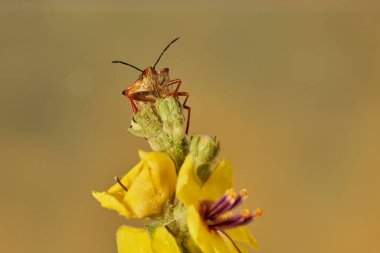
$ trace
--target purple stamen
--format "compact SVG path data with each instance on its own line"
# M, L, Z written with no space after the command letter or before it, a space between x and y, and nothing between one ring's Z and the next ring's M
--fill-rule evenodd
M220 204L217 209L213 210L213 211L208 213L208 218L212 220L225 213L242 204L246 198L246 196L244 196L241 194L239 194L237 198L231 202L228 202L228 206L227 204L222 206Z
M207 217L208 219L212 219L216 217L220 216L221 212L224 212L225 214L225 210L230 210L232 205L233 205L233 202L231 202L228 200L227 200L223 203L222 203L212 211L210 212L208 212Z
M231 208L231 209L236 207L242 204L244 201L246 197L244 197L240 194L239 194L237 199L235 201L232 207Z
M253 215L249 215L251 216L245 217L240 221L239 221L234 225L238 226L241 226L246 225L253 221L255 218Z
M212 204L209 210L209 212L213 212L212 211L223 203L224 203L227 198L228 195L226 194L224 195L218 200Z
M228 222L227 221L223 221L217 224L214 224L208 226L211 227L211 228L220 230L223 229L229 229L244 225L245 225L253 221L254 219L253 215L248 215L250 216L243 217L237 218L239 219L232 220Z
M199 212L201 217L205 221L209 228L209 229L222 231L223 229L227 229L234 228L240 226L245 225L253 221L256 216L260 216L262 213L262 209L257 209L255 213L251 214L249 210L245 210L241 213L229 216L221 216L224 214L243 203L247 196L247 192L244 188L239 195L236 195L233 189L229 189L221 198L214 202L210 201L202 201L199 208Z
M216 220L209 226L213 227L211 226L216 226L220 225L233 223L241 219L242 218L242 214L236 214L225 218L221 218L218 220Z

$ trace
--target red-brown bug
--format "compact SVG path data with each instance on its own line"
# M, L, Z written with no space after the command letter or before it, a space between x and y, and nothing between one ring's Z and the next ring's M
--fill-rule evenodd
M173 96L179 102L179 96L183 96L185 98L182 104L183 108L188 111L186 129L186 133L188 133L189 126L190 122L190 118L191 108L185 104L189 97L189 93L184 91L179 91L181 84L181 79L174 79L170 80L169 75L169 69L165 68L158 70L155 69L155 67L161 58L164 53L173 43L179 39L179 37L169 43L164 50L163 50L153 66L153 67L150 66L143 70L123 61L112 61L112 63L120 63L131 67L141 72L143 72L136 81L130 86L123 90L122 94L126 96L129 100L133 111L133 113L137 113L139 109L139 103L154 102L156 101L156 98L165 98L169 96Z

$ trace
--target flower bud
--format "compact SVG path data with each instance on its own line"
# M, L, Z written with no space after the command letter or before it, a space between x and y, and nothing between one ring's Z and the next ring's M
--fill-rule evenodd
M175 142L180 141L185 137L185 131L183 125L184 121L184 117L182 113L182 108L178 101L173 98L175 97L169 97L165 99L156 99L156 110L163 124L163 131L171 137Z
M177 168L181 165L188 150L184 125L184 118L181 104L172 96L163 99L157 98L155 104L148 103L141 107L141 108L133 117L129 131L136 136L143 137L147 139L152 149L155 151L165 152L169 154L174 161Z
M213 137L206 135L193 135L191 139L190 148L190 154L192 155L198 178L203 182L205 182L212 171L212 164L218 154L220 150L220 142L215 138L217 137Z

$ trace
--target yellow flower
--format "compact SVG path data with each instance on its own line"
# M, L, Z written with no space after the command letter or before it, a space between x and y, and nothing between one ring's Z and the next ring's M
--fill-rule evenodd
M121 226L117 232L117 241L118 253L182 253L178 246L174 238L166 228L162 227L158 227L153 230L150 236L147 231L143 229L136 228L125 226Z
M250 222L256 217L262 214L261 208L253 214L246 210L239 214L231 215L230 211L237 206L241 204L248 194L244 189L241 194L237 195L231 188L233 185L233 169L230 163L225 160L221 161L209 177L205 183L201 184L196 175L193 162L192 157L188 156L182 166L178 176L176 191L177 196L188 209L187 218L187 225L192 238L201 250L205 253L240 252L249 252L241 243L245 243L252 248L257 249L259 246L256 240L244 225Z
M117 211L119 214L129 218L140 218L149 216L160 213L163 205L167 200L171 198L174 192L177 178L175 166L173 162L166 153L158 152L145 152L139 151L141 161L124 176L114 185L105 192L93 192L93 196L100 202L103 207Z

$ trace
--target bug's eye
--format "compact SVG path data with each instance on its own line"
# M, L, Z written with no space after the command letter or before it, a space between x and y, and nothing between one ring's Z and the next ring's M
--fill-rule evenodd
M122 92L122 95L126 96L124 95L126 95L126 91L124 89Z

